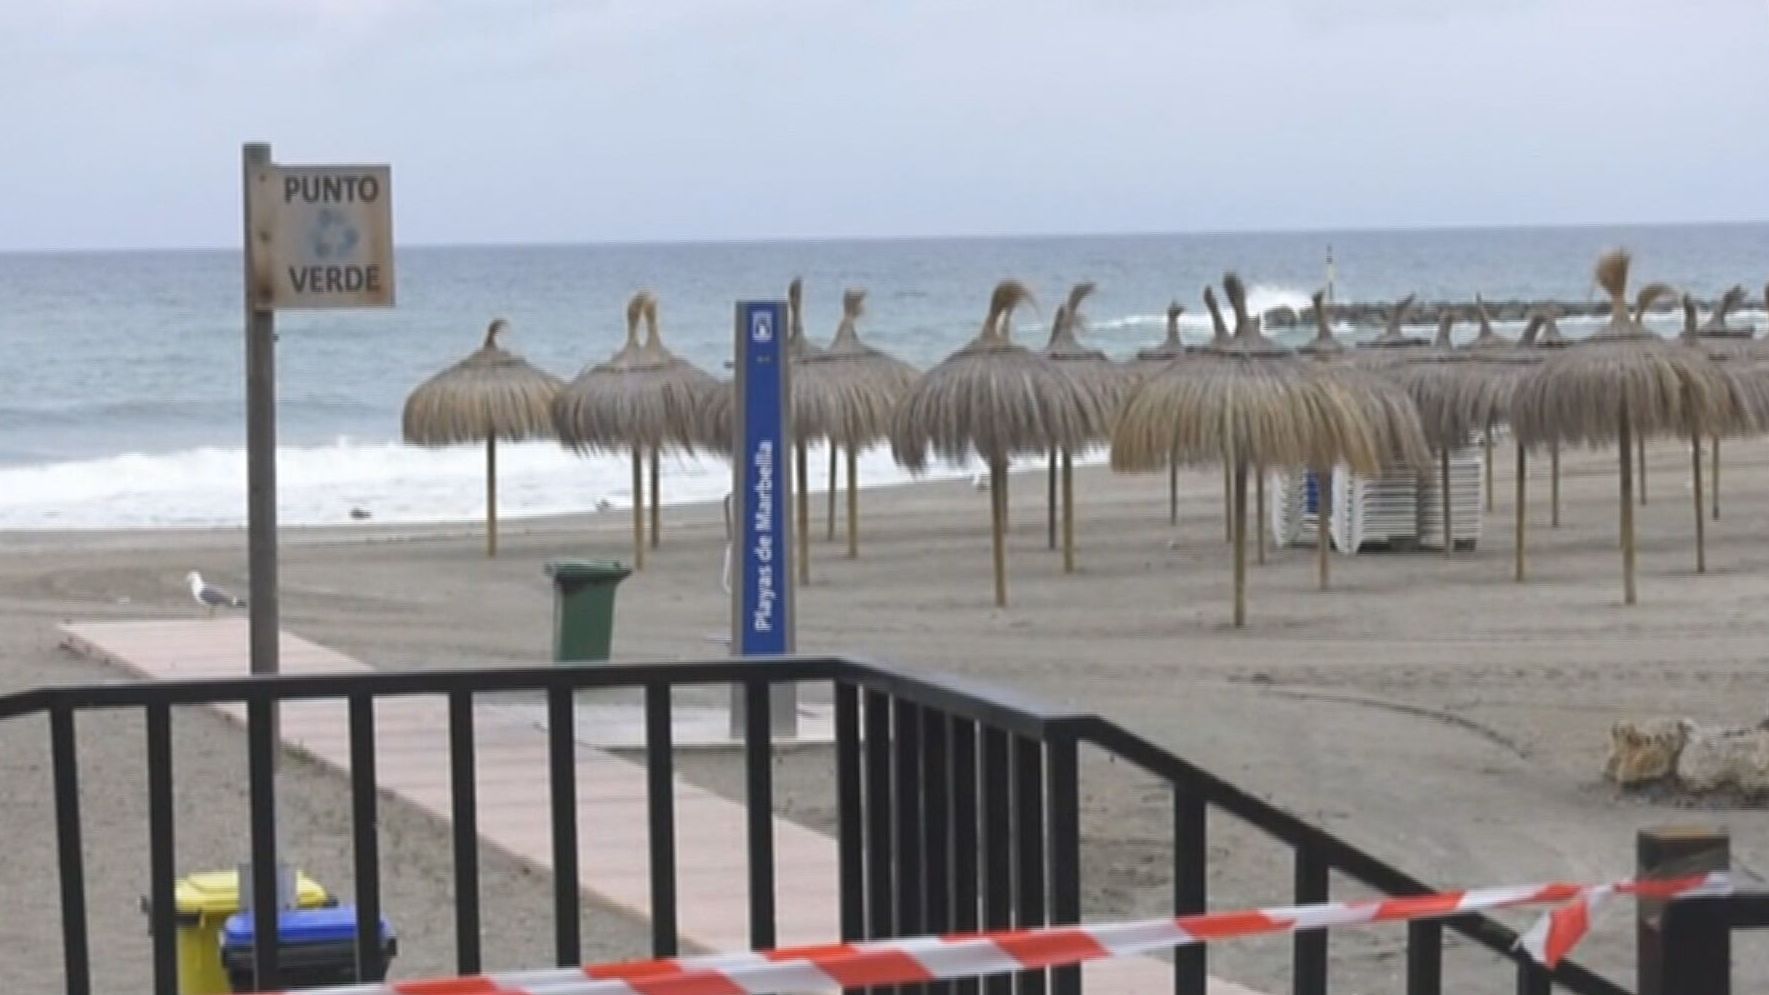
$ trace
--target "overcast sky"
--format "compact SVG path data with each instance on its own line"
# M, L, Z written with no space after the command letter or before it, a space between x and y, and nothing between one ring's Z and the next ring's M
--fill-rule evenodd
M0 0L0 249L238 244L240 142L267 139L281 162L391 162L400 243L660 240L1769 219L1769 0L152 0Z

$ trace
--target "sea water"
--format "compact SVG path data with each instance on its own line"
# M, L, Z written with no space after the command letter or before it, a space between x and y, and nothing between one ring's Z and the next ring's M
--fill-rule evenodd
M1096 281L1086 338L1117 358L1160 340L1168 301L1186 304L1185 335L1198 342L1209 334L1199 289L1232 267L1247 279L1253 309L1303 305L1325 279L1329 247L1335 260L1337 300L1509 298L1592 299L1591 264L1601 250L1619 244L1635 250L1637 279L1663 279L1704 298L1745 283L1761 318L1761 288L1769 273L1769 224L1699 226L693 244L402 248L398 253L398 307L389 310L286 313L278 316L279 515L285 524L338 524L363 511L379 522L442 522L478 519L484 512L484 448L419 449L399 443L402 400L420 381L475 349L494 316L512 322L503 344L566 379L610 354L624 339L624 301L640 287L657 293L665 342L680 355L723 377L730 359L735 299L781 296L791 276L805 279L807 332L825 339L837 323L843 287L869 290L862 333L871 343L926 368L977 332L993 282L1012 275L1033 287L1038 306L1016 316L1021 343L1041 346L1049 313L1073 281ZM243 331L240 259L229 251L0 254L0 529L238 526L245 518ZM548 442L499 447L499 513L511 518L629 507L631 468L623 457L578 457ZM730 487L729 468L719 459L665 456L665 501L716 500ZM862 458L862 482L871 486L907 479L882 448Z

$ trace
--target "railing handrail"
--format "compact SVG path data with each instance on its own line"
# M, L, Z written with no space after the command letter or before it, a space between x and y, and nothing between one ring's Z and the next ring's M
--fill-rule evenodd
M781 656L697 662L636 662L564 667L483 668L186 678L40 687L0 696L0 720L36 713L170 705L257 704L295 700L371 698L456 693L493 694L625 688L835 681L886 694L1025 737L1095 746L1249 824L1283 844L1313 854L1334 870L1389 895L1425 894L1439 890L1095 713L1049 704L966 677L912 673L870 660L830 656ZM1483 947L1511 958L1521 958L1515 932L1487 915L1472 914L1445 920L1444 925ZM1565 960L1552 972L1555 980L1585 995L1631 995L1626 989L1574 963Z
M469 692L489 694L638 687L659 683L682 686L839 680L933 706L1022 735L1045 736L1055 724L1093 718L1092 714L1055 706L969 678L943 674L913 674L865 659L828 656L782 656L699 662L629 662L579 666L494 667L181 678L46 686L0 695L0 720L58 708L94 709L140 707L151 704L194 705L370 696L381 697Z

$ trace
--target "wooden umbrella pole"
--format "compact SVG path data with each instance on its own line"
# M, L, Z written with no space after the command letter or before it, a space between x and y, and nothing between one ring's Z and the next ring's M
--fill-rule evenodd
M487 483L487 557L496 558L498 545L497 526L496 447L496 438L494 434L487 437L486 463Z
M1266 562L1266 503L1265 482L1266 474L1263 465L1254 465L1253 470L1255 478L1256 501L1254 507L1257 563L1263 566Z
M832 438L829 443L827 507L826 524L826 541L832 542L836 540L837 522L838 474L838 447Z
M1168 464L1169 516L1169 525L1177 525L1178 500L1177 495L1177 483L1178 471L1176 453L1170 453Z
M1524 582L1526 574L1526 491L1527 459L1526 452L1521 442L1515 442L1516 457L1515 462L1515 549L1514 581Z
M1006 486L1007 471L1004 457L995 457L990 460L992 531L992 549L995 603L999 607L1007 607L1007 591L1005 573L1004 533L1007 501Z
M1330 555L1331 537L1332 491L1330 484L1331 471L1315 470L1316 481L1317 563L1319 590L1326 591L1330 586Z
M1719 435L1713 435L1712 440L1712 480L1711 493L1712 515L1713 520L1718 521L1721 514L1720 509L1721 441Z
M1075 557L1073 499L1072 453L1066 447L1061 454L1061 493L1062 515L1063 565L1064 573L1073 573L1075 569Z
M649 451L649 487L648 508L650 520L650 546L653 550L659 547L661 528L659 473L660 456L658 447Z
M1233 625L1238 628L1245 627L1246 559L1246 504L1247 462L1237 458L1234 463L1231 488L1232 492L1232 525L1234 602L1233 607Z
M1628 410L1624 399L1620 408L1618 423L1618 438L1620 457L1620 526L1623 569L1624 603L1630 605L1636 604L1633 475L1634 447Z
M1550 441L1551 491L1551 528L1559 528L1561 523L1560 508L1560 455L1558 439Z
M795 464L794 481L796 493L796 525L795 538L798 581L802 586L810 584L808 462L808 445L802 441L795 446Z
M858 555L858 523L859 517L857 483L857 451L851 446L845 449L846 462L847 534L847 557L855 560Z
M1047 547L1053 550L1057 548L1058 523L1058 456L1056 448L1048 450L1047 463Z
M1705 573L1705 518L1706 510L1703 494L1702 440L1700 433L1692 433L1691 444L1693 492L1694 501L1696 552L1696 573Z
M1647 476L1646 456L1644 445L1644 434L1642 433L1636 438L1637 456L1636 462L1639 482L1638 495L1639 504L1645 507L1648 503Z
M1444 555L1450 558L1454 553L1454 543L1452 525L1452 514L1450 451L1447 441L1440 450L1440 479Z
M1233 483L1234 475L1232 462L1225 459L1223 466L1224 506L1225 542L1233 543Z
M645 497L643 470L644 459L642 447L635 445L632 451L632 483L633 505L634 555L634 568L639 571L645 568L645 517L644 513Z
M1494 451L1491 424L1485 427L1484 439L1485 511L1489 513L1493 511L1495 506L1494 495L1494 470L1493 461Z

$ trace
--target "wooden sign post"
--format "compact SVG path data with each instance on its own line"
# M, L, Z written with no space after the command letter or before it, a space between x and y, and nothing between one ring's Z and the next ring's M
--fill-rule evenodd
M390 173L387 166L279 166L272 162L269 144L246 144L242 151L248 502L250 672L256 676L280 671L276 475L275 362L275 311L281 309L388 307L394 304ZM277 858L274 776L279 739L274 701L248 702L251 848L255 859L240 889L255 924L254 976L257 989L278 988L278 944L264 939L278 936L279 879L287 875Z

